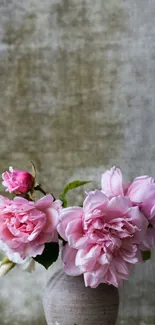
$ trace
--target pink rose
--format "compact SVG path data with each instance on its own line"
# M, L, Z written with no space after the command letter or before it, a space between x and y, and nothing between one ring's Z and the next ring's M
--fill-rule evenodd
M128 189L127 194L130 198L132 202L139 204L140 209L149 221L149 226L146 235L144 239L142 248L144 249L148 249L152 248L155 244L155 186L154 179L148 176L142 176L134 179Z
M6 191L10 192L11 193L13 192L17 194L22 193L26 193L32 188L34 183L34 179L32 175L26 171L14 169L11 167L9 167L9 172L7 172L7 171L2 174L3 181L2 183L5 188L6 186Z
M132 205L138 206L149 222L149 226L148 228L142 244L140 249L148 249L152 248L155 244L155 184L153 178L145 175L140 177L135 178L132 182L123 184L123 180L121 170L114 167L110 170L106 171L102 176L101 184L103 193L104 193L110 197L113 195L117 195L122 194L120 195L128 196L132 202Z
M123 279L128 279L132 266L140 260L139 245L143 239L148 225L147 221L137 206L133 207L129 198L120 195L109 198L102 191L96 190L92 192L89 192L83 204L83 208L77 207L71 207L60 210L60 220L57 229L60 235L68 242L63 249L62 258L64 265L64 269L67 274L74 276L83 274L86 286L96 287L101 283L107 283L117 286L121 283ZM122 193L122 189L118 185L117 190ZM107 181L109 191L111 191L111 189Z
M148 249L152 248L155 244L155 184L153 178L145 175L140 177L135 178L132 182L123 184L123 180L121 170L114 167L109 170L105 172L102 176L101 184L103 193L111 197L115 195L121 195L128 196L132 202L132 205L138 206L149 222L149 226L148 228L142 244L140 249Z
M15 197L12 201L0 195L0 240L7 244L12 253L19 253L20 257L24 259L28 257L34 257L37 255L41 255L47 242L58 242L58 237L56 228L58 221L59 216L59 212L61 208L61 201L57 200L55 202L51 194L45 196L39 200L35 202L27 200L21 197Z

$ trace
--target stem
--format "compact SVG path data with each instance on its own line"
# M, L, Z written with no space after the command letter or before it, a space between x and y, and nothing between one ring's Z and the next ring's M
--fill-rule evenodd
M8 263L7 262L8 268L6 273L8 273L11 269L15 267L16 264L12 262Z
M35 190L40 191L42 194L47 195L47 194L41 186L40 184L39 184L35 186L34 189ZM53 196L54 202L56 200L55 195L54 197L53 193L50 194Z
M0 276L5 274L9 272L16 264L13 262L9 260L7 256L5 256L1 262L0 265Z
M10 262L10 261L6 255L2 260L0 265L2 265Z
M56 200L55 195L54 197L53 193L50 194L53 196L54 202Z
M43 189L40 184L39 184L35 186L34 189L41 192L42 194L46 195L47 194Z

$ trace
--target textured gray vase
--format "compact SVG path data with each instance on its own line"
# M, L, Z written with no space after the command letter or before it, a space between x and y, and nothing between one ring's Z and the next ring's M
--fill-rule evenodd
M118 291L115 287L103 284L99 285L96 289L88 288L85 287L84 284L83 276L73 277L67 276L63 271L59 261L58 265L54 266L51 276L46 286L43 299L43 302L46 320L48 325L115 325L116 323L117 316L119 304L119 300Z

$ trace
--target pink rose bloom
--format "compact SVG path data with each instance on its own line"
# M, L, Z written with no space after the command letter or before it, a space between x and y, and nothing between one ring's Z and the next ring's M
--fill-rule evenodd
M12 201L0 195L0 240L8 245L9 249L14 253L19 253L20 257L24 259L28 257L34 257L37 255L41 255L47 242L58 242L58 237L56 228L58 221L59 216L59 212L61 208L61 201L57 200L55 202L51 194L45 196L39 200L35 202L27 200L21 197L15 197Z
M7 171L2 174L3 181L2 183L5 188L6 186L6 191L10 192L11 193L13 192L17 194L22 193L26 193L32 188L34 183L34 179L32 175L26 171L14 169L11 167L9 167L9 172Z
M140 260L139 245L145 234L148 224L146 219L140 211L138 207L133 207L129 198L120 195L110 198L101 191L96 190L92 192L89 192L83 204L83 208L79 207L71 207L60 210L60 220L57 229L61 236L68 242L65 246L62 253L62 258L64 265L64 270L68 275L75 276L83 274L85 285L93 288L97 287L100 283L105 283L112 284L117 287L120 285L123 279L128 279L132 266Z
M154 179L148 176L143 176L135 178L132 182L124 184L123 183L122 173L121 173L120 169L113 167L102 175L101 183L102 191L110 197L116 195L121 195L128 196L132 202L135 207L137 205L148 220L149 222L149 226L148 228L142 244L140 249L148 249L152 248L155 244L155 186Z
M142 176L134 179L128 189L127 194L130 198L132 202L139 204L140 209L144 215L145 215L149 222L149 227L148 227L146 235L143 242L142 248L144 249L148 249L152 248L155 244L155 186L154 179L148 176Z

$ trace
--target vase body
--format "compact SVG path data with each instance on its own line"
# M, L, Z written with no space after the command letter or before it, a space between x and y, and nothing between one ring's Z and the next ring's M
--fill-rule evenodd
M79 276L75 277L67 276L62 269L60 261L58 265L54 266L51 276L46 286L43 299L43 303L45 314L46 320L48 325L115 325L117 317L119 304L119 299L118 292L117 288L105 284L101 284L96 288L85 287L84 283L83 276Z

